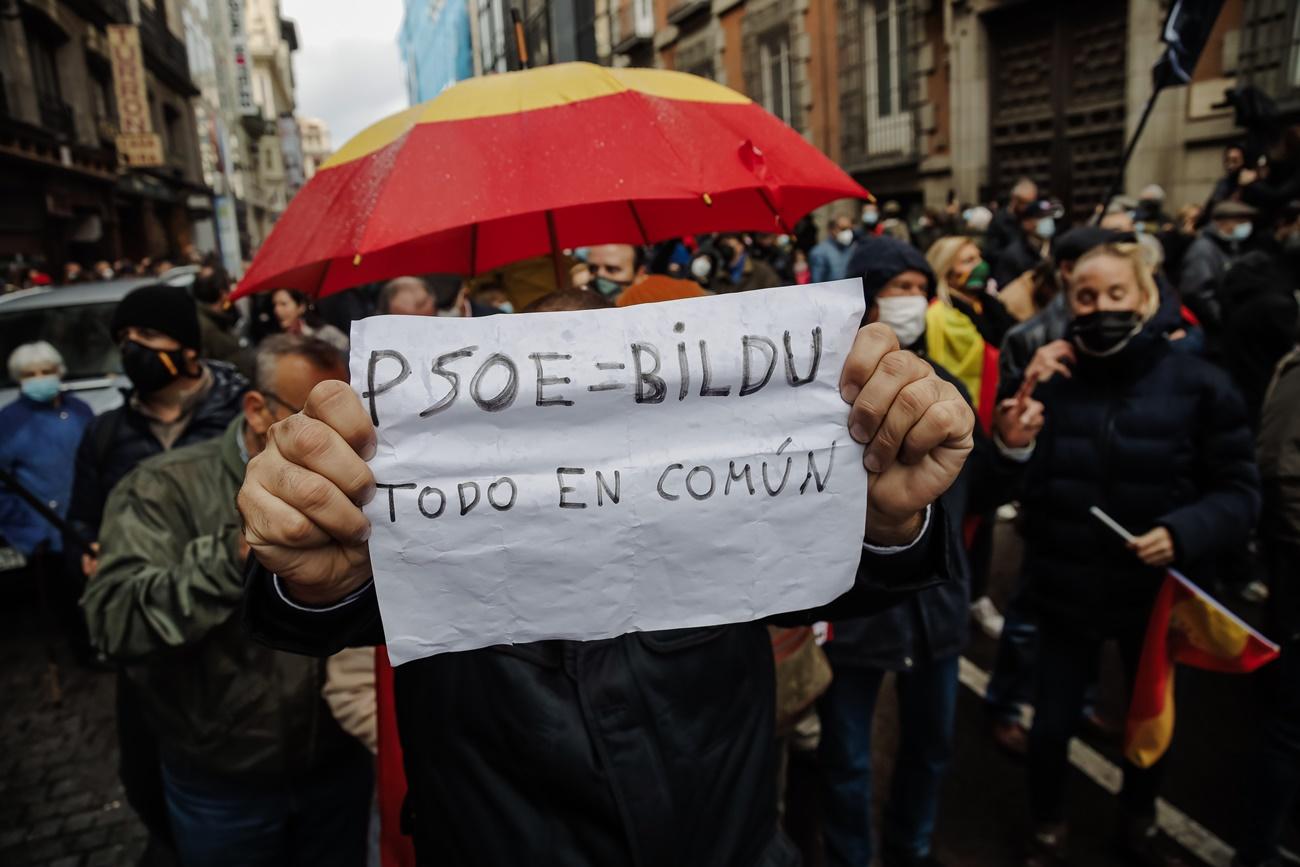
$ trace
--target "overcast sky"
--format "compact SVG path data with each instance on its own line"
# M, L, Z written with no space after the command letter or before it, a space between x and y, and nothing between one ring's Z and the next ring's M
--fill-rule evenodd
M281 14L296 21L300 47L294 59L299 114L323 118L328 123L335 149L367 125L407 106L404 75L396 39L402 15L402 0L281 0Z

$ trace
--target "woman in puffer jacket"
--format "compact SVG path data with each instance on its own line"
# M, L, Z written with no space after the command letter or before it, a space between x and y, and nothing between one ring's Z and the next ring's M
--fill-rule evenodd
M1195 579L1211 569L1215 559L1244 545L1259 511L1259 482L1243 402L1226 373L1200 358L1173 352L1156 285L1133 245L1106 244L1091 251L1077 261L1067 293L1072 316L1067 339L1043 348L1051 378L1038 384L1033 398L1011 398L998 405L995 423L998 445L1006 459L1023 463L1022 496L1026 541L1025 576L1041 621L1036 716L1030 737L1029 778L1034 823L1028 865L1051 865L1064 857L1068 743L1081 716L1085 689L1095 676L1101 643L1116 639L1130 684L1137 666L1145 627L1165 567L1174 566ZM1155 804L1162 769L1159 761L1147 770L1125 763L1116 843L1126 864L1179 864L1155 830ZM1097 505L1138 538L1128 545L1088 513Z

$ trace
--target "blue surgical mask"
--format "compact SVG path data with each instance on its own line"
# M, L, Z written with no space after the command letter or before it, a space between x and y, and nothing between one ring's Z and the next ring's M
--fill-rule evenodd
M1232 233L1232 238L1237 241L1243 241L1247 239L1251 236L1253 228L1253 224L1249 222L1243 222L1234 226Z
M506 301L498 305L497 308L501 313L510 314L515 312L512 302Z
M60 377L56 375L42 375L23 379L20 384L21 392L30 399L42 403L49 403L60 393L61 387Z
M573 250L573 257L579 261L586 262L588 258L589 251L589 247L580 247Z
M1053 237L1055 233L1055 222L1053 218L1049 217L1043 217L1038 220L1035 231L1038 237L1045 239Z

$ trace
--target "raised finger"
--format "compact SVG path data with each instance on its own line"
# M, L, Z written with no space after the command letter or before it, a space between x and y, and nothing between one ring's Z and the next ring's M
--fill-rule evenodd
M374 456L376 445L374 425L357 395L347 383L337 380L328 380L315 385L303 408L303 414L324 423L336 431L349 446L365 461Z
M842 369L840 381L841 397L848 403L853 404L863 387L872 376L880 362L886 355L899 349L898 340L891 328L879 323L873 323L859 329Z
M872 375L861 389L853 404L849 418L850 433L855 440L864 443L870 443L885 420L900 393L911 383L933 377L933 369L926 362L909 352L895 351L882 357ZM892 443L895 451L907 428L895 429L899 438ZM908 426L918 418L923 407L916 405L917 412L909 421ZM913 397L918 398L926 395L914 392ZM927 393L932 401L934 391ZM896 424L901 424L901 418Z
M285 419L270 428L270 438L278 455L283 462L300 466L328 479L355 503L366 503L374 496L375 484L371 469L339 432L328 424L300 413Z

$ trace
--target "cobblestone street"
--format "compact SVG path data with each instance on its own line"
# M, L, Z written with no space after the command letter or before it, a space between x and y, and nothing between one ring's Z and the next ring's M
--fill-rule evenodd
M42 628L39 608L27 586L7 588L10 602L0 613L0 692L5 698L5 712L0 715L0 866L48 865L52 867L100 867L135 864L144 846L144 830L125 801L116 771L117 751L113 716L115 677L111 672L93 672L77 665L64 645L56 647L62 700L53 702L47 660L47 630ZM5 573L3 579L12 585L15 573Z

